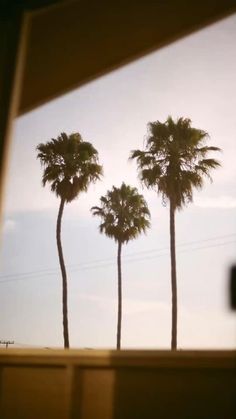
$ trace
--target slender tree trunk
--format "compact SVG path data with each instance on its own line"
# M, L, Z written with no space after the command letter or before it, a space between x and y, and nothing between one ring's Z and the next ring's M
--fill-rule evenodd
M117 262L118 272L118 312L117 331L117 349L119 350L121 347L121 332L122 312L122 282L121 263L121 253L122 243L120 242L119 241L118 246Z
M59 260L61 270L62 278L62 295L63 317L63 328L64 344L64 348L69 348L69 340L68 321L68 317L67 296L67 278L64 260L61 242L61 223L62 217L65 201L64 199L61 199L58 215L57 220L56 235Z
M171 277L172 299L172 328L171 345L171 349L173 350L177 349L177 286L176 265L176 261L175 238L175 209L173 203L170 199L170 242L171 264Z

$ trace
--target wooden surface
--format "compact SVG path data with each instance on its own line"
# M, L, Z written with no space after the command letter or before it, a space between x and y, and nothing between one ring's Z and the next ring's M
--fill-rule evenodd
M236 407L236 351L179 351L175 352L165 351L103 351L51 350L31 351L6 349L0 351L0 406L1 418L8 419L18 418L22 419L55 418L103 419L150 418L166 419L176 417L185 419L235 419Z
M57 366L72 365L84 367L88 366L97 367L122 367L127 365L130 367L134 366L145 367L151 366L161 368L180 368L184 367L195 368L214 368L218 366L226 368L236 368L236 350L228 351L221 351L215 350L209 351L190 350L192 351L180 350L176 351L134 350L124 350L120 351L112 350L79 350L73 349L67 350L55 349L31 350L13 349L10 348L6 349L0 349L0 366L4 364L11 365L20 364L29 365L32 363L35 365L45 365L49 364L53 366Z

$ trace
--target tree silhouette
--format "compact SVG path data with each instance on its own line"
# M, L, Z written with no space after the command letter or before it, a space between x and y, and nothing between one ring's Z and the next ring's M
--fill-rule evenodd
M161 194L164 204L169 200L170 216L170 242L171 264L172 309L172 326L171 349L177 349L177 287L176 264L175 241L175 211L183 208L183 206L192 201L193 195L193 188L201 189L203 186L203 178L206 176L211 179L210 174L211 169L217 168L221 164L216 160L208 157L208 153L212 151L220 151L219 147L207 147L206 142L208 135L205 131L191 127L191 120L186 118L179 118L175 121L169 116L165 122L156 121L148 123L148 133L144 151L136 150L131 152L131 159L136 159L140 178L142 183L148 188L152 188Z
M69 135L62 133L56 139L52 139L44 144L42 143L37 146L38 157L43 167L42 183L44 187L48 182L51 186L51 191L57 195L60 199L60 205L57 219L56 236L59 260L62 277L62 294L63 316L63 325L64 347L69 348L68 312L67 293L67 277L62 248L61 239L61 221L65 204L74 200L81 192L86 191L90 183L99 179L102 174L102 167L98 163L98 153L91 143L84 141L79 133Z
M118 244L117 262L118 276L118 309L117 332L117 349L121 349L121 333L122 311L122 284L121 257L122 245L136 238L150 226L149 218L151 217L146 203L142 195L138 193L137 189L123 183L122 183L121 187L117 188L113 186L112 190L107 192L106 196L102 196L100 199L100 207L96 206L91 208L92 214L101 217L100 232L115 240Z

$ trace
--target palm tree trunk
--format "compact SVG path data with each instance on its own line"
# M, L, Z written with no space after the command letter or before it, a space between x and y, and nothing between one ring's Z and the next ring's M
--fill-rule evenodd
M69 348L69 340L68 321L68 317L67 296L67 278L64 260L61 241L61 223L62 217L65 201L62 197L61 199L57 220L56 235L59 260L61 270L62 278L62 295L63 317L63 328L64 344L64 348Z
M118 277L118 312L117 331L117 349L119 350L121 346L121 331L122 311L122 283L121 264L121 253L122 243L120 242L118 242L118 252L117 257Z
M172 326L171 349L176 351L177 347L177 286L176 265L176 261L175 238L175 209L173 203L170 199L170 242L171 264L171 277L172 299Z

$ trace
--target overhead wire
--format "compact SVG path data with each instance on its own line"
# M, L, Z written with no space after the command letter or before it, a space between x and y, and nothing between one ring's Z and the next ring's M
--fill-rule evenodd
M3 283L19 281L24 281L28 279L38 279L43 277L54 276L60 272L59 268L46 268L41 270L24 272L4 275L0 275L0 284ZM195 245L201 243L205 243L210 241L221 240L224 238L235 237L236 234L226 234L228 235L215 236L210 238L177 244L177 253L188 252L216 247L223 246L230 244L236 243L236 240L227 241L220 243L212 243L211 245L196 247L190 247L186 249L182 249L178 250L179 247L183 247ZM151 249L143 251L135 252L124 256L123 261L126 263L130 263L140 261L153 259L158 257L165 256L169 254L169 247L165 247L157 249ZM85 270L97 268L110 266L115 264L114 258L107 258L105 259L99 259L92 261L79 264L69 265L67 267L68 271L72 272L76 272L80 270ZM138 255L147 255L144 257L138 257ZM152 253L155 253L155 255L151 256Z
M38 274L45 273L49 273L60 270L57 268L46 268L44 269L24 272L11 274L4 274L0 275L0 279L4 277L4 278L8 278L21 276ZM218 236L215 236L210 238L192 241L189 242L177 243L176 247L185 246L206 242L231 237L235 237L236 233L234 234L230 234ZM79 268L83 268L88 266L92 264L93 265L97 263L103 263L108 261L113 260L113 256L108 258L100 259L96 259L92 261L76 264L71 265L67 265L67 269ZM168 246L165 247L157 249L151 249L132 253L124 256L126 258L132 257L140 254L146 254L168 250L170 250Z

